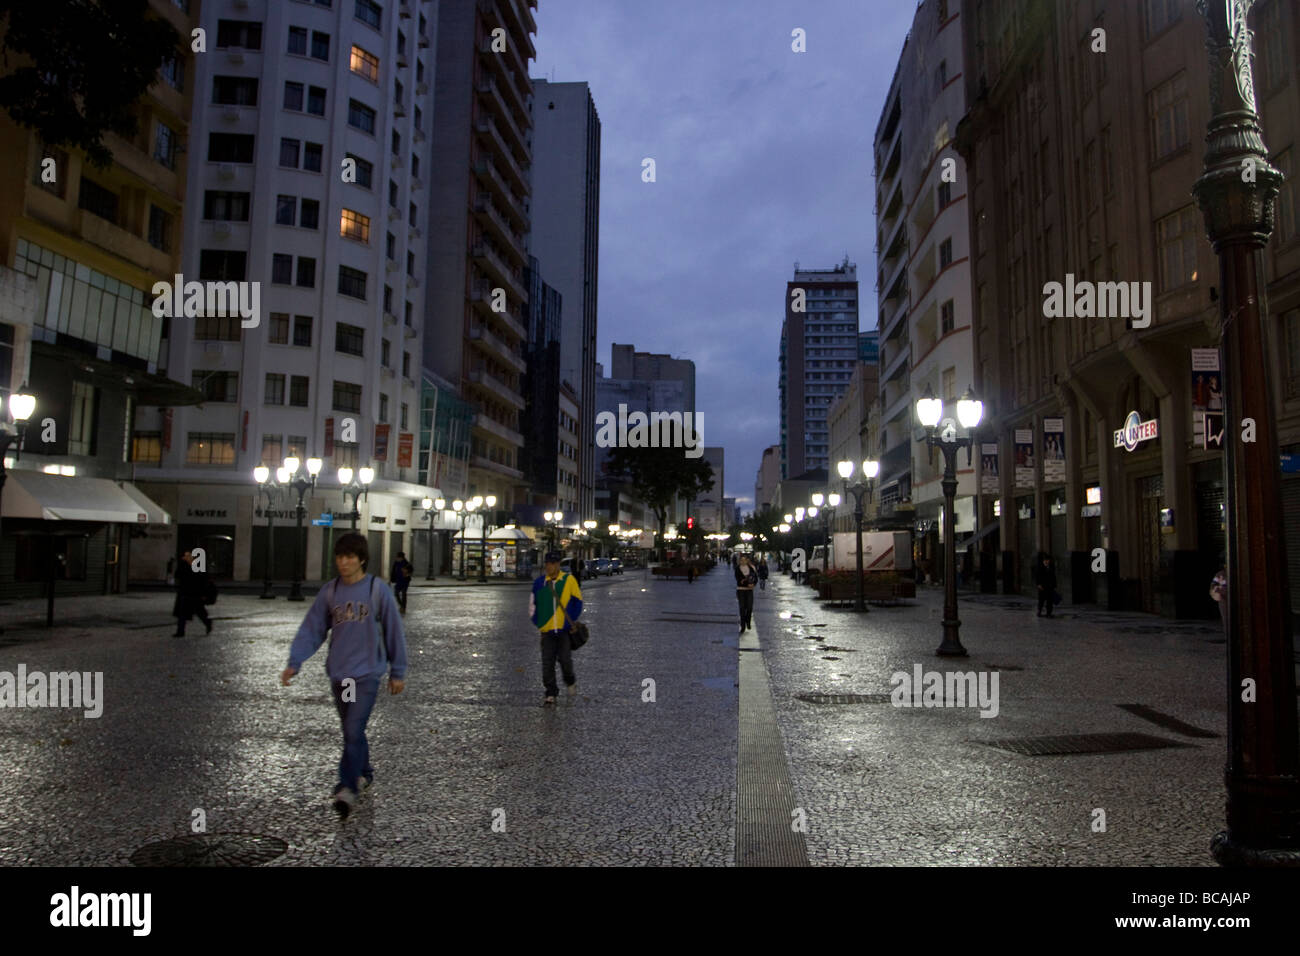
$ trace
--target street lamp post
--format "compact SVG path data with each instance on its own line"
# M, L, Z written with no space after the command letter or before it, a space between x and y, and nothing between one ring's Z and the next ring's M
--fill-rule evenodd
M446 500L440 497L436 499L426 497L421 500L421 506L425 512L425 517L428 522L428 567L426 580L434 580L433 541L433 526L434 516L441 513L445 509Z
M1263 251L1273 229L1275 200L1285 177L1269 163L1257 114L1251 68L1251 33L1246 19L1252 0L1199 0L1198 9L1208 22L1210 117L1203 174L1192 187L1218 258L1225 421L1233 424L1251 420L1258 425L1254 441L1224 440L1228 594L1228 761L1225 771L1227 828L1214 836L1210 847L1220 865L1300 865L1300 754L1295 697L1294 650L1281 514L1279 452L1262 316L1267 314ZM1243 700L1243 681L1254 680L1260 697Z
M459 580L463 581L467 580L465 573L465 533L467 517L477 508L474 498L466 502L457 499L452 502L453 511L460 517L461 526L460 535L461 548Z
M943 518L945 595L942 643L935 653L939 656L969 656L959 639L960 621L957 617L954 514L957 485L956 470L956 456L960 448L966 448L969 465L975 438L973 433L982 418L983 407L970 388L956 404L957 420L970 434L957 436L957 423L951 418L943 418L943 404L927 385L926 393L916 403L917 418L926 429L925 441L931 449L940 448L944 458L944 470L941 485L945 500Z
M854 474L855 464L851 461L845 460L837 463L837 470L842 480L845 498L852 493L855 504L854 513L856 537L856 596L855 609L860 612L867 612L863 591L862 532L862 527L864 514L862 504L864 494L870 496L874 481L879 472L879 462L871 459L867 459L862 462L862 479L850 486L849 479Z
M265 551L264 588L260 599L275 599L272 579L274 508L279 491L285 486L289 477L288 472L282 467L277 469L273 478L269 466L257 466L254 470L254 477L259 487L259 492L266 493L267 503L267 539Z
M543 516L547 525L550 544L552 550L557 546L558 538L558 529L563 518L563 511L546 511Z
M2 494L7 475L5 460L10 446L16 443L15 460L20 456L28 421L34 412L37 399L30 392L25 382L20 390L10 395L8 413L15 426L15 431L11 432L5 427L0 427L0 494ZM0 417L0 426L7 424ZM4 628L0 625L0 634L4 633ZM0 409L4 404L0 400Z
M351 495L352 507L350 514L351 530L355 532L360 517L359 506L359 498L368 498L368 487L375 477L374 469L370 467L363 467L359 469L355 479L353 469L345 466L338 469L338 477L346 499Z
M481 517L480 534L481 545L480 550L480 570L478 579L480 583L486 583L486 575L487 555L486 550L487 514L485 510ZM476 496L475 500L479 503L479 507L494 508L497 500L495 496L489 495L485 497Z
M293 601L303 601L304 597L301 590L302 568L302 534L305 511L303 501L305 493L310 489L314 489L318 475L323 465L322 459L309 457L306 462L306 476L300 473L301 461L296 457L291 456L284 459L285 486L297 491L296 522L296 531L294 541L294 563L290 591L287 599Z

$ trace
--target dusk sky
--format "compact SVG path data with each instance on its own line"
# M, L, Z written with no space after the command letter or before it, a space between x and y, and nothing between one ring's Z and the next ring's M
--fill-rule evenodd
M905 0L619 0L539 0L534 77L589 83L602 126L597 360L609 371L610 346L616 342L695 361L705 444L725 447L726 495L736 497L745 513L752 509L755 476L763 448L779 441L778 358L784 294L796 260L804 268L831 268L848 256L858 267L861 330L875 328L872 148L873 133L916 5ZM642 159L655 159L657 183L642 183ZM792 30L805 30L807 53L792 52Z

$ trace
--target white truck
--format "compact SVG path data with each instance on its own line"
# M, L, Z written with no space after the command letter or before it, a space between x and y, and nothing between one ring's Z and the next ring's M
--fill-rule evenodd
M863 571L909 571L913 568L911 536L907 531L867 532L862 533ZM856 570L856 532L836 532L832 537L830 568L838 570ZM807 561L808 570L824 570L826 563L826 545L816 545Z

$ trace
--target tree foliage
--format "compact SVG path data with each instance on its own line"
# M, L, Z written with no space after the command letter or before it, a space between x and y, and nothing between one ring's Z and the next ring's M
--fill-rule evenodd
M171 25L150 12L147 0L0 0L0 51L4 75L0 79L0 105L17 124L35 130L45 144L83 150L91 164L102 169L111 165L112 156L102 137L111 132L130 140L137 133L136 104L157 78L158 71L167 55L180 56L180 37Z
M631 485L633 492L655 515L658 522L658 534L662 535L665 528L667 513L675 498L693 499L713 488L715 482L711 465L702 458L685 458L681 449L641 447L614 447L610 453L607 466L607 474L624 477Z

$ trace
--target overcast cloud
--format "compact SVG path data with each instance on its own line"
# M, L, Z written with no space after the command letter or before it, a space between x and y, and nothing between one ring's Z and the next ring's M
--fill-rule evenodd
M785 285L797 260L804 268L832 268L847 254L859 270L861 329L875 327L872 135L916 6L905 0L539 0L534 77L589 82L602 125L598 356L608 372L611 343L618 342L695 361L698 410L703 413L705 443L725 446L726 494L752 509L754 480L763 448L779 441L778 358ZM656 160L657 183L641 182L644 157ZM792 30L805 29L807 53L792 52Z

